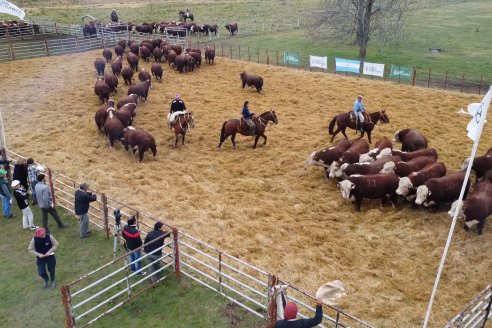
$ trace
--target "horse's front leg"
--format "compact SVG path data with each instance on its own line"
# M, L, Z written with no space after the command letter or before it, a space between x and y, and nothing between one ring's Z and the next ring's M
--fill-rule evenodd
M253 149L256 149L257 143L259 139L260 135L258 135L260 134L256 135L254 145L253 144Z
M266 145L267 139L266 135L263 134L261 135L264 139L263 145Z
M345 138L346 139L348 140L348 138L345 132L345 129L341 129L340 131L341 131ZM333 139L332 140L333 142Z
M184 133L182 139L182 144L184 147L185 141L185 137L186 133Z
M234 133L231 135L231 139L233 146L233 148L236 149L236 145L235 140L236 133Z
M365 132L363 131L361 131L361 133L359 137L360 138L356 138L359 139L363 138Z
M178 141L178 136L179 136L176 132L175 137L175 144L174 146L176 149Z

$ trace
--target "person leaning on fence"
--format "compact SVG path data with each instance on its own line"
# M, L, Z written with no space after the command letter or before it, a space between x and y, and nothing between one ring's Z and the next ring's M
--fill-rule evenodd
M322 322L323 315L322 308L322 300L317 298L316 303L316 312L314 318L304 319L297 319L297 305L293 302L288 302L285 307L284 314L284 320L280 320L275 323L274 328L309 328L314 327L318 325Z
M42 224L48 233L49 232L48 223L48 214L51 214L56 222L59 228L65 228L69 225L63 224L56 210L53 206L53 201L52 196L49 189L44 180L46 175L40 173L37 177L37 183L35 187L35 191L38 204L41 210L42 216Z
M160 266L162 254L162 250L164 243L164 239L171 234L163 230L163 223L157 221L154 226L154 230L149 233L146 237L144 241L144 251L148 254L147 257L148 263L150 264L149 269L149 274L151 274L159 270L160 270L161 266ZM150 278L153 284L159 279L160 273L151 276ZM162 238L148 245L147 244L161 237ZM161 236L166 235L165 238Z
M13 180L18 180L24 188L26 191L28 188L28 169L25 159L20 159L14 166L12 177Z
M29 229L34 230L37 228L34 224L33 219L33 214L29 206L28 200L29 196L27 192L18 180L13 180L10 186L14 189L13 193L19 208L22 212L23 216L23 222L22 220L24 230Z
M7 179L6 180L7 171L3 170L0 170L0 197L2 201L2 205L3 215L6 218L13 218L14 216L11 211L11 206L12 200L10 192L10 190Z
M55 278L56 260L54 252L57 248L59 244L56 239L43 228L36 228L35 234L30 243L28 249L29 252L36 256L36 261L38 270L38 274L44 279L43 288L47 288L49 280L51 282L50 286L52 289L55 288ZM46 268L48 269L49 275L48 277Z
M125 225L122 230L122 235L125 241L125 245L126 249L130 252L139 248L142 244L140 233L136 226L136 220L134 216L128 218L127 225ZM139 271L141 267L140 259L141 257L141 250L137 250L129 255L130 265L130 270L133 272ZM147 272L141 271L136 274L139 275L145 275Z
M118 16L115 9L112 9L111 16L110 14L111 22L118 23Z
M85 238L89 237L90 233L89 228L89 216L88 214L90 203L97 200L97 195L89 192L88 191L89 186L85 183L81 183L79 189L75 191L74 203L74 207L75 213L78 217L80 221L80 238Z
M31 189L32 197L32 205L36 205L37 203L35 190L35 186L37 183L37 177L40 172L39 166L35 164L33 159L28 157L27 161L28 181Z
M356 126L356 130L358 130L362 132L364 131L363 125L365 120L364 116L365 108L362 102L363 97L360 94L354 102L353 113L356 118L356 122L357 122Z

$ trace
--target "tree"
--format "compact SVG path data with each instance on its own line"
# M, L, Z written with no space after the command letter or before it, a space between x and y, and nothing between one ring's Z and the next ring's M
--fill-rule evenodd
M332 39L343 42L350 41L359 47L359 59L361 62L361 70L366 56L368 44L371 39L378 39L386 44L392 41L401 41L404 36L404 19L409 10L410 0L322 0L316 22L311 32L315 36L322 39Z

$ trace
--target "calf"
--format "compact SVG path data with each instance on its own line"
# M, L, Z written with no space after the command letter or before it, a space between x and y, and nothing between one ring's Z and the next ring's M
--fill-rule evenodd
M415 202L418 205L423 205L424 207L428 207L442 203L452 202L458 199L465 176L465 172L457 172L442 177L429 179L422 185L417 188L416 194L417 196ZM463 199L467 196L470 184L468 180Z
M108 73L105 73L104 78L105 83L109 86L111 92L117 93L118 82L118 78L116 75Z
M386 164L391 162L393 163L399 161L401 157L395 156L389 156L369 163L365 163L343 164L340 169L337 173L337 177L341 177L346 178L352 175L365 175L382 173L387 174L393 172L383 172L383 169Z
M137 85L133 85L129 87L127 95L134 94L135 94L145 101L147 100L149 88L150 86L150 80L146 80L146 81L138 83Z
M360 154L368 152L369 148L369 144L366 140L362 139L357 139L359 140L354 141L350 147L344 152L338 161L333 162L330 166L329 171L329 175L328 173L329 178L334 178L336 177L341 165L348 163L350 164L358 162L360 157Z
M399 185L396 191L397 194L406 197L408 197L415 193L416 189L430 179L445 176L446 172L445 163L440 162L430 164L418 171L412 173L406 177L402 177L399 181ZM406 198L410 201L411 199Z
M143 68L142 68L138 75L138 78L140 82L143 82L149 80L150 82L149 87L152 88L151 83L151 81L152 77L150 73Z
M151 50L146 46L141 46L140 49L140 54L143 60L149 62L149 58L151 57Z
M407 162L403 161L396 162L392 168L387 166L384 173L394 173L400 177L405 177L414 172L416 172L422 169L428 165L436 162L436 158L432 156L419 156Z
M124 138L124 145L127 152L131 146L132 152L135 153L135 148L138 148L139 154L139 164L143 159L144 153L148 148L152 151L154 158L157 153L155 140L154 137L147 132L142 130L137 130L133 127L129 127L125 129Z
M351 143L349 140L344 139L337 142L332 146L328 148L321 150L317 152L313 152L309 157L307 161L307 165L319 165L328 168L332 162L336 161L340 158L344 151L350 147Z
M94 65L97 71L98 76L103 76L104 74L105 67L105 63L104 59L100 58L97 58L94 63Z
M120 56L118 56L115 61L111 64L111 68L114 75L118 77L121 73L122 69L122 60Z
M396 199L396 194L395 192L398 186L398 176L391 174L376 174L372 175L354 175L339 183L343 199L348 199L353 195L355 198L356 211L360 211L363 198L374 199L381 199L382 203L389 197L394 206Z
M400 156L402 159L402 161L408 161L417 157L424 156L433 156L437 159L438 158L437 151L433 148L428 148L424 149L407 152L396 150L392 150L391 154L394 155ZM376 159L382 158L381 154L377 156L376 155Z
M473 162L472 169L475 173L477 181L481 180L485 172L492 169L492 156L488 156L486 153L485 155L476 157L475 158ZM467 168L469 163L469 159L468 159L463 162L462 169L466 169Z
M112 59L112 53L111 49L107 48L106 47L103 51L103 56L106 60L106 62L110 62Z
M464 228L467 232L475 224L477 224L477 234L482 235L486 218L492 213L492 184L488 182L480 182L475 187L473 191L464 202L458 216L463 216L465 221ZM454 214L453 209L458 201L453 204L451 211L447 213L453 216Z
M94 91L101 101L103 103L107 102L109 100L109 96L111 91L109 86L105 83L104 79L98 79L95 84Z
M134 73L131 67L126 67L122 69L121 74L124 80L125 84L126 85L130 85L132 84L132 80Z
M205 54L205 58L206 62L210 65L214 63L215 54L215 50L209 47L206 47Z
M128 103L133 103L137 104L138 102L138 95L134 94L131 94L126 97L122 98L117 104L117 109L119 109L124 105Z
M386 137L384 137L376 143L374 149L366 153L361 155L359 161L361 163L374 161L376 157L380 158L391 155L392 148L392 144L391 140Z
M393 142L402 142L402 151L413 151L427 148L428 144L427 140L423 134L418 131L414 129L406 128L408 129L400 130L395 132Z
M163 70L162 66L160 63L156 62L157 63L153 63L151 67L151 71L152 75L156 78L157 81L162 82Z

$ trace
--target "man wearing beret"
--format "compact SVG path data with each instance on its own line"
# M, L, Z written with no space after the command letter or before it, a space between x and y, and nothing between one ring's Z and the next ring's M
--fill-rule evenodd
M75 213L78 217L80 221L80 238L87 238L91 232L88 231L89 223L89 215L88 217L89 206L91 202L96 201L97 197L95 194L88 192L89 186L85 183L81 183L79 189L75 193Z
M10 190L7 179L6 180L7 171L3 170L0 170L0 197L2 201L2 205L3 213L4 217L8 218L12 218L14 217L11 211L11 204L12 200L10 192Z
M322 322L323 315L322 310L322 304L323 304L321 299L316 299L316 312L315 317L307 319L297 319L297 305L293 302L288 302L285 307L284 316L285 320L280 320L275 323L274 328L309 328L314 327L318 325Z

